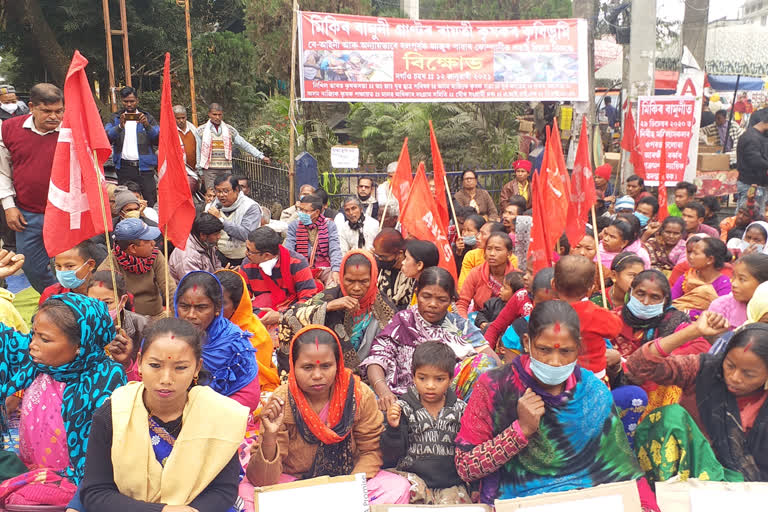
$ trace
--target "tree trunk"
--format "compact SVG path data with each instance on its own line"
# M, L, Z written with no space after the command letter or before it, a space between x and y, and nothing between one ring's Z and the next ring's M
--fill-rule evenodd
M70 60L58 42L54 33L44 16L38 0L11 0L7 4L11 17L26 28L26 36L37 50L40 61L46 69L51 78L51 82L59 86L63 86Z
M688 47L689 50L698 63L700 69L705 69L705 60L708 20L709 0L687 0L682 28L682 39L683 45Z

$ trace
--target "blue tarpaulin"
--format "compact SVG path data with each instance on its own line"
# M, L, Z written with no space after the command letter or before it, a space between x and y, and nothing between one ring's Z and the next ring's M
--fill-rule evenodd
M737 75L718 75L708 74L707 78L710 85L714 90L728 92L733 92L736 86ZM763 90L765 86L765 82L763 78L757 77L741 76L739 80L739 91L752 91Z

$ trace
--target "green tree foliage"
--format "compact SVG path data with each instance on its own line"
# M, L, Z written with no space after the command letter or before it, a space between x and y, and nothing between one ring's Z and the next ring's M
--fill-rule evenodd
M290 77L291 47L292 13L292 0L260 0L249 2L246 8L246 16L247 34L257 47L258 64L263 74L287 81ZM302 0L300 5L302 10L345 14L364 15L373 15L371 0Z
M421 3L421 17L428 19L469 20L503 20L528 19L566 18L571 16L571 0L434 0Z

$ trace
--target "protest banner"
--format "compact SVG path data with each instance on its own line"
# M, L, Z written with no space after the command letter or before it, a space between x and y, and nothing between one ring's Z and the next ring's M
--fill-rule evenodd
M311 12L301 12L298 26L301 67L301 100L307 101L410 102L501 101L588 101L587 21L582 19L491 21L442 21L381 18Z
M695 131L695 112L696 98L691 96L646 96L638 98L637 135L644 165L646 185L658 186L662 144L662 139L666 136L666 183L684 181L689 158L689 147Z

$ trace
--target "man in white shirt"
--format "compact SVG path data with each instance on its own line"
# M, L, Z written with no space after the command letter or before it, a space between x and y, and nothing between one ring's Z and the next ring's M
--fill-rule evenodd
M373 246L373 242L379 230L379 224L377 220L365 214L363 210L362 202L356 197L347 197L342 204L342 211L335 217L334 221L338 230L339 242L342 256L353 249L363 249L372 250Z

